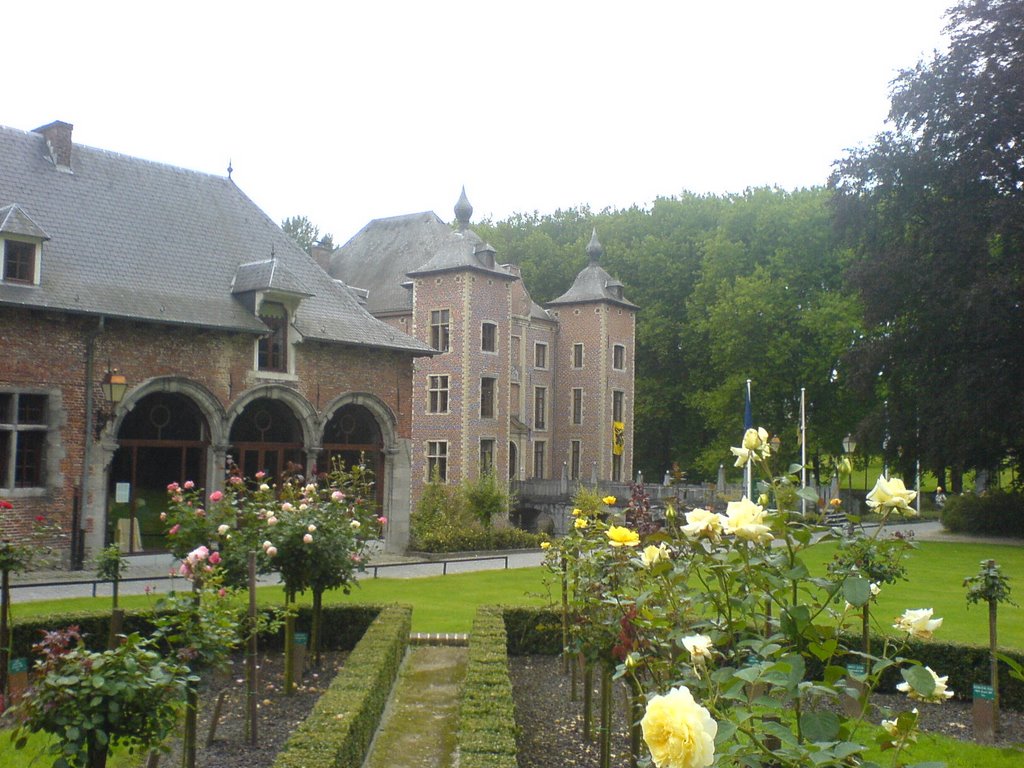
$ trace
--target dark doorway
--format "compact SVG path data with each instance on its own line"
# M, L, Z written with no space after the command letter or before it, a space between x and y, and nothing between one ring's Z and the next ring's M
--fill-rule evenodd
M299 467L300 474L305 472L305 454L300 423L288 406L279 400L260 399L250 403L234 421L230 433L231 453L245 477L251 479L260 471L265 472L270 479L277 480L290 465Z
M375 496L378 512L383 511L384 487L383 489L384 467L383 437L379 425L371 411L361 405L349 404L338 409L325 427L323 443L323 457L321 471L327 471L338 461L346 468L363 461L373 474Z
M206 487L207 452L210 441L207 421L196 403L186 396L175 393L155 393L145 397L124 417L118 433L118 448L113 457L109 479L106 542L118 542L123 552L164 551L164 527L159 516L167 507L167 484L192 480L200 487Z

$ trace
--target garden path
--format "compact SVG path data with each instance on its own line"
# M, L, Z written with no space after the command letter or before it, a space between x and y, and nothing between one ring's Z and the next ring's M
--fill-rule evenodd
M468 658L468 649L464 647L414 646L409 649L364 767L371 768L446 768L454 765L459 694Z

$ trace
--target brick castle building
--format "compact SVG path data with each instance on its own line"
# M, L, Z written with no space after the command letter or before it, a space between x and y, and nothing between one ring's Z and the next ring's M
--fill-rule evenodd
M542 308L532 301L515 266L498 264L495 252L467 227L472 211L464 195L456 208L457 230L430 213L376 220L318 265L226 177L203 174L72 143L72 125L58 121L29 132L0 126L0 497L14 505L0 516L0 537L17 538L41 515L71 532L70 557L79 562L113 540L128 554L163 551L161 512L168 483L191 479L211 491L222 486L226 464L235 463L250 477L259 469L276 476L289 462L310 473L339 457L349 462L364 458L375 473L378 504L388 519L386 547L397 552L407 544L410 511L432 471L451 483L493 467L502 477L521 479L568 477L586 482L629 479L632 456L634 306L600 265L601 249L595 236L587 250L589 261L566 293ZM108 401L104 384L123 383L123 397Z
M332 276L359 290L368 312L433 348L438 354L414 361L412 389L412 496L435 473L448 482L475 477L483 470L494 469L500 476L518 480L566 478L586 482L628 480L631 474L634 389L634 349L636 306L623 297L623 286L601 267L602 248L595 233L585 252L589 260L568 291L542 308L532 300L516 266L497 262L495 250L468 227L473 210L463 192L455 208L455 230L431 212L374 220L322 262Z

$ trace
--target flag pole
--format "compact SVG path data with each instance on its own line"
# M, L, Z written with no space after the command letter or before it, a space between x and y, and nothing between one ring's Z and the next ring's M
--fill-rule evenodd
M806 451L806 389L802 387L801 390L800 415L800 432L801 454L801 489L805 489L807 484L806 469L807 460ZM807 513L806 506L807 502L805 498L801 497L801 513L805 518Z
M745 391L744 426L745 430L753 428L751 393L751 379L747 379ZM745 466L746 486L746 494L748 499L753 499L752 486L752 462L748 461Z

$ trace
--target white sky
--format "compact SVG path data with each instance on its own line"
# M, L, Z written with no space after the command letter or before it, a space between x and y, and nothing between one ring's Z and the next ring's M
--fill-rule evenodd
M3 11L4 102L0 123L26 131L59 118L75 124L75 142L224 176L230 158L236 183L275 220L302 213L341 244L372 218L432 209L448 221L462 184L475 208L474 219L578 206L625 207L688 191L722 193L767 184L789 189L825 183L832 162L882 129L888 106L888 85L895 74L942 45L943 13L955 0L588 0L422 0L349 0L121 2L52 0L46 3L14 3Z

